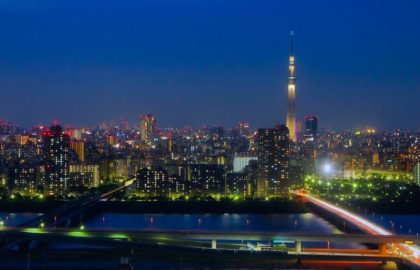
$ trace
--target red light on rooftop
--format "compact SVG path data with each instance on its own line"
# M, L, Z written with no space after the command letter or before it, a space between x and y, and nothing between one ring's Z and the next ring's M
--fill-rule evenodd
M319 117L314 115L307 115L303 118L306 120L309 120L314 119L319 120Z

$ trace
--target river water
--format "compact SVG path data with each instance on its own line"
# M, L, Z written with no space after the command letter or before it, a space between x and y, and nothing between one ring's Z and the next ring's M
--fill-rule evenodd
M86 229L92 228L99 229L145 229L170 230L196 230L219 231L245 231L274 232L332 234L337 234L342 233L334 225L312 213L294 214L132 214L104 213L87 221L83 224ZM416 234L420 233L420 215L365 215L365 217L393 232L404 234ZM8 213L0 212L0 220L4 222L4 226L14 226L36 217L40 213ZM334 244L335 247L365 248L360 245ZM319 243L314 246L323 247L326 243Z
M315 232L328 234L329 233L340 233L337 229L326 221L311 213L299 214L197 214L124 214L106 213L89 221L85 224L87 227L98 228L142 229L181 230L199 230L222 231L256 231L279 232Z
M323 233L327 234L340 232L337 228L325 220L312 213L296 214L131 214L103 213L86 222L84 225L89 228L107 228L130 229L151 229L174 230L203 230L226 231L234 230L241 231L293 232ZM420 215L371 214L364 216L372 221L390 231L401 234L420 234ZM41 215L40 213L10 213L0 212L0 221L3 221L4 226L14 226Z

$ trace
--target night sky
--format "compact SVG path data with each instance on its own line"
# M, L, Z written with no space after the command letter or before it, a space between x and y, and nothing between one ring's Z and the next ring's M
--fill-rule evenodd
M157 114L159 127L192 125L196 127L202 124L233 126L240 120L248 120L255 127L268 127L285 122L287 99L287 64L289 49L289 31L294 30L296 35L297 81L297 114L300 120L307 114L319 115L321 128L347 129L370 126L386 129L400 128L413 130L420 129L420 1L352 0L295 1L265 0L175 0L133 1L75 0L68 1L44 0L0 0L0 117L26 127L59 119L62 124L90 125L125 116L131 123L136 123L140 114L147 112Z

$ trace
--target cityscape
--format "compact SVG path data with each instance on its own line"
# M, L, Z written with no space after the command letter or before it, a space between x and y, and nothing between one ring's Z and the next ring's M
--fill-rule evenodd
M262 90L252 94L266 96L278 106L269 120L255 121L259 116L252 111L252 117L235 118L240 106L233 102L228 110L216 102L215 111L220 109L229 121L209 120L208 115L194 110L195 105L206 111L213 98L202 93L192 99L191 108L182 105L183 109L162 111L163 100L148 100L148 91L131 96L119 89L126 100L143 97L151 106L126 110L124 105L104 108L114 117L108 120L97 117L97 124L72 124L80 118L54 109L62 119L57 119L34 102L32 108L16 105L18 113L13 114L11 97L21 95L11 88L9 79L0 85L4 105L0 112L0 191L0 269L371 269L420 269L420 126L418 120L420 104L419 85L407 91L413 115L405 115L401 102L396 101L393 108L402 124L402 129L367 117L344 128L346 120L335 128L326 108L317 111L301 102L311 89L305 81L304 55L299 49L312 44L299 44L301 32L294 29L279 32L284 49L283 64L275 73L284 84L276 85L276 94L272 96ZM106 88L92 90L96 98L90 100L89 111L83 110L83 102L59 101L59 95L41 89L37 95L49 101L56 108L74 107L75 115L83 111L87 119L103 112L98 99L108 96ZM22 7L18 4L0 4L0 13L9 16L27 9L34 13L63 8L46 2L40 7ZM185 115L183 110L203 124L179 125L161 124L160 120ZM378 95L367 107L378 108L382 98ZM187 8L199 13L198 5L182 1ZM273 112L266 105L254 109L262 114ZM153 8L142 3L132 7L137 13L143 8ZM194 69L205 69L206 65L197 58ZM359 104L350 104L358 118L358 105L363 110L362 99ZM174 3L162 1L160 8L173 7ZM405 95L402 87L394 90L400 98ZM0 67L0 75L8 67L6 55L4 67ZM54 80L55 65L47 74ZM123 85L129 85L116 75L115 80ZM310 103L323 102L320 94L318 99L311 99ZM288 3L272 4L275 10ZM396 1L386 8L400 7ZM24 71L18 81L25 83ZM247 106L256 106L251 97ZM74 93L83 100L84 92ZM219 93L221 99L230 97L222 95L226 89ZM122 14L131 14L127 6ZM30 41L36 43L37 37L32 36ZM249 8L257 4L245 2ZM383 91L383 96L390 95L390 91ZM69 84L77 88L78 81ZM377 7L370 2L368 9ZM281 94L284 101L276 100Z

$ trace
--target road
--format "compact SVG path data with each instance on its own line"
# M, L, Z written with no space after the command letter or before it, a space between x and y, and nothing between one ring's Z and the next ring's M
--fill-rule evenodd
M302 191L298 191L294 193L323 209L340 217L344 220L351 223L367 233L376 236L380 237L385 236L391 237L396 235L380 226L375 224L367 219L355 214L349 211L332 204L313 195ZM408 261L411 265L417 268L420 268L420 249L418 245L410 245L402 243L393 243L388 245L394 255L401 257Z

